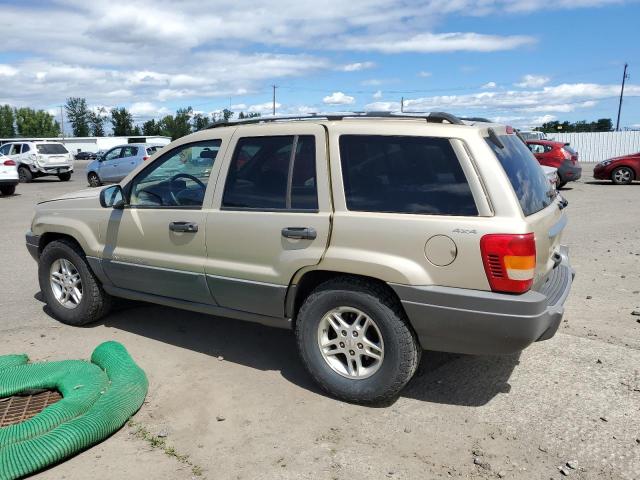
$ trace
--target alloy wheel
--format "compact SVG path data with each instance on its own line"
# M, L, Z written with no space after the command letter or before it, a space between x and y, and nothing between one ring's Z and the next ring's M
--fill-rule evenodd
M326 313L320 321L317 334L318 346L325 361L332 370L344 377L351 379L363 379L369 377L378 371L382 364L384 357L384 344L380 330L374 320L360 310L352 307L337 307Z
M83 288L80 274L78 270L71 261L61 258L54 261L51 266L50 273L50 283L53 294L55 298L60 304L66 308L72 309L77 307L81 303L83 294Z

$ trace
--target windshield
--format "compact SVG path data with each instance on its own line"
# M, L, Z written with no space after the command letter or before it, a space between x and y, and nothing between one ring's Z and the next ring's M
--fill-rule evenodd
M487 142L494 152L501 164L510 181L517 196L523 212L526 217L545 208L551 204L555 195L552 187L539 164L527 146L516 135L503 135L498 137L505 148L500 148L488 138Z
M67 154L68 152L64 145L57 143L47 143L45 144L36 144L37 150L39 154L43 154L47 155L54 154Z

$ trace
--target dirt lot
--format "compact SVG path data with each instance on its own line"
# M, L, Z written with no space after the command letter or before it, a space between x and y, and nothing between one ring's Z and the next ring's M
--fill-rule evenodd
M99 324L80 329L61 325L48 315L39 295L35 264L24 247L24 233L29 227L34 203L85 186L81 170L67 183L43 180L18 187L18 196L0 199L0 266L0 312L0 354L26 352L35 360L87 358L98 343L113 339L123 343L150 377L148 400L131 424L100 445L36 476L40 479L133 478L174 479L360 479L507 478L560 479L562 464L569 478L600 479L640 479L640 317L630 314L640 308L640 184L623 187L585 181L565 189L570 220L565 236L577 274L560 332L551 340L537 344L515 357L475 357L425 352L419 373L394 404L373 409L341 403L322 395L299 364L291 332L145 304L113 313Z

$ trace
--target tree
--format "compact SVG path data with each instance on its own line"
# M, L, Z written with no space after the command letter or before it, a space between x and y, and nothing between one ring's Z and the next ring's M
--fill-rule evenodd
M192 128L194 132L202 130L208 128L212 123L210 118L208 115L204 115L200 113L196 113L198 114L193 115L192 122Z
M34 110L30 108L21 108L15 110L17 130L19 135L25 137L31 136L56 137L60 135L60 126L53 116L47 112L42 110Z
M77 137L84 137L89 136L89 112L85 98L77 97L69 97L66 102L65 107L68 119L72 126L73 135Z
M104 107L100 107L94 111L90 111L88 115L88 119L90 130L92 136L100 137L105 135L104 126L105 121L107 112Z
M8 138L15 137L15 124L14 111L12 107L8 105L2 105L0 108L0 137Z
M175 116L169 115L166 116L159 122L160 126L160 135L168 136L175 140L191 133L191 125L190 120L193 112L191 107L178 109Z
M123 107L119 108L113 108L111 111L111 122L113 126L113 136L128 136L133 134L133 118L130 112L126 108Z
M613 125L611 119L605 118L607 119L599 119L596 121L589 122L585 121L578 121L574 123L554 121L545 123L540 127L538 127L534 130L550 133L556 133L561 132L565 133L582 132L607 132L613 130Z
M153 119L143 122L142 131L143 135L148 136L155 136L163 134L161 131L162 127L161 122L157 122Z
M238 116L239 119L247 119L251 118L260 117L260 113L256 112L249 112L245 114L245 113L241 111Z

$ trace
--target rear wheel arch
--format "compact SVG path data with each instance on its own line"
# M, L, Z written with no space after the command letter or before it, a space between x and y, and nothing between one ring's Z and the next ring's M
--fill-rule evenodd
M285 300L285 316L292 319L292 327L295 328L296 317L302 305L308 296L319 286L331 280L337 280L341 279L358 281L375 286L383 291L390 296L404 313L404 309L396 292L385 282L377 278L368 276L338 271L322 270L311 270L302 274L302 276L289 286Z

